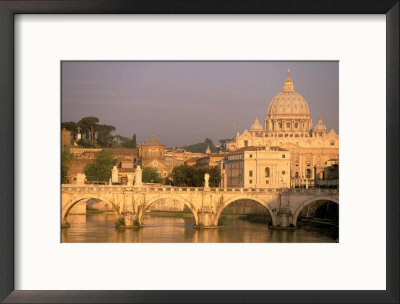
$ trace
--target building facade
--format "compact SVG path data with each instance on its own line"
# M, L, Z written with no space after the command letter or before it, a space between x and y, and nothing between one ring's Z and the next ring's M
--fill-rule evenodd
M69 183L76 183L78 174L83 174L85 166L94 161L96 153L103 150L112 153L113 157L116 162L116 167L118 170L118 182L123 184L127 182L127 174L134 174L134 165L138 158L139 157L137 149L115 148L71 148L68 150L72 153L73 157L72 161L69 164L69 168L67 178Z
M329 131L323 122L319 120L314 127L307 102L301 95L294 90L293 82L289 71L283 86L283 90L274 97L269 104L263 127L257 118L249 130L245 130L241 134L237 132L236 137L231 141L227 141L227 150L234 151L246 147L277 147L289 151L291 156L291 166L290 171L291 179L305 180L306 179L314 179L316 175L324 171L325 167L329 166L328 161L333 160L339 161L339 136L333 129Z
M142 168L149 167L157 170L161 178L166 179L169 175L169 170L168 166L166 162L165 151L165 145L156 140L153 135L151 140L141 143L141 148L140 153L142 165Z
M290 167L291 163L290 156L290 151L279 148L259 147L244 147L228 154L225 161L223 163L223 178L225 187L256 188L289 188L291 184L290 175Z

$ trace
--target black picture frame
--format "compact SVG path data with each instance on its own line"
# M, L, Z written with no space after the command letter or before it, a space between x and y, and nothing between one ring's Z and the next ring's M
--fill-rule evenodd
M399 129L400 124L399 115L399 43L400 39L399 22L399 0L250 0L241 1L237 0L138 0L134 1L112 0L10 1L0 1L0 166L0 299L7 303L168 303L326 303L399 303L399 174L400 170ZM352 291L174 291L23 291L14 290L14 220L14 134L14 14L39 14L37 13L53 14L181 14L386 14L387 67L386 112L387 129L386 136L387 143L386 150L386 211L387 235L386 239L387 285L386 290Z

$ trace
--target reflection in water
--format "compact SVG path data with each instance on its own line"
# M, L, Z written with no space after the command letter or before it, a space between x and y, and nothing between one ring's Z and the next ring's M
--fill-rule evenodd
M162 216L155 214L146 214L144 220L144 228L135 230L133 229L115 229L114 224L116 219L114 213L98 213L94 214L79 215L71 214L67 218L72 227L61 230L62 242L83 242L88 243L92 242L101 243L114 242L135 243L139 242L148 243L160 243L174 242L178 243L189 242L227 242L231 243L244 242L256 242L260 243L269 242L335 242L335 238L329 229L317 229L310 227L301 227L290 231L269 229L265 224L247 222L236 217L227 217L226 224L219 229L203 229L201 230L193 229L194 219L192 215L186 214L182 217L166 216Z

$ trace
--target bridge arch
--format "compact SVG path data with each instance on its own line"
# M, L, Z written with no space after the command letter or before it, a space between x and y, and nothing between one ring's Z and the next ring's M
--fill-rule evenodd
M215 218L214 223L217 227L219 218L222 212L227 206L236 201L241 200L251 200L262 205L262 206L266 208L272 219L272 223L274 227L275 226L277 225L277 218L275 213L269 205L268 203L263 200L253 197L249 197L245 195L240 195L228 199L221 205L220 205L216 211L216 215Z
M308 206L308 205L318 201L328 201L333 202L337 204L339 204L339 200L338 197L332 196L321 196L317 197L314 197L307 200L306 200L300 204L294 213L292 223L295 227L296 226L299 214L303 209L304 207Z
M195 225L198 225L198 212L191 202L184 198L177 196L160 196L162 197L158 197L150 198L148 203L146 204L145 211L149 209L151 205L152 205L158 201L163 200L170 200L172 199L180 202L187 206L193 215L195 220Z
M96 199L102 201L106 201L105 199L99 196L95 196L90 195L80 198L74 198L69 200L65 205L63 204L61 212L61 222L62 226L66 225L66 220L69 213L72 208L78 203L84 201L88 202L87 201L91 199ZM119 214L119 210L117 206L111 201L107 200L107 203L110 203L112 207L113 212L115 215L118 220Z

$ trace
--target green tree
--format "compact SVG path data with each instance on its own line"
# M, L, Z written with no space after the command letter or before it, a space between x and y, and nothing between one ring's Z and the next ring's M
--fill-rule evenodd
M113 152L103 151L96 152L94 161L86 165L84 169L84 172L88 181L108 181L111 176L111 171L114 165Z
M210 187L218 187L220 186L221 178L220 168L218 167L209 167L207 171L208 171L209 175L210 175L209 182Z
M71 131L72 136L75 138L77 133L77 126L78 126L75 122L71 121L69 122L62 122L61 125L61 129L63 129L65 128L66 130Z
M205 144L211 146L209 147L213 146L213 142L210 138L206 138L204 141Z
M221 149L222 151L226 151L226 144L227 142L233 140L231 139L223 139L219 140L219 141L221 145Z
M64 184L68 182L67 178L69 167L68 167L73 158L73 154L68 151L62 151L61 156L61 182Z
M187 151L193 152L196 153L205 153L208 145L213 153L214 152L218 150L217 149L210 138L206 138L203 143L198 143L182 147L184 149Z
M146 183L161 183L162 181L162 180L159 173L156 169L149 167L144 167L142 173L142 181Z
M213 167L197 168L193 166L182 165L173 168L172 174L173 184L180 187L204 187L204 176L207 172L210 176L209 183L210 187L219 187L220 183L221 177L220 171L218 167Z
M171 175L173 180L173 184L176 186L185 187L190 187L194 185L193 179L194 171L194 167L191 167L186 165L182 165L180 166L174 167Z
M137 148L136 138L136 134L134 134L132 138L132 148L135 149Z
M85 148L93 148L95 145L90 141L92 140L86 139L81 138L79 141L77 141L78 146Z
M114 137L114 142L116 142L116 145L119 146L124 146L124 142L125 143L130 140L129 139L129 138L123 136L118 134L117 133Z
M95 132L96 126L99 121L100 120L96 117L84 117L77 123L81 128L82 132L86 135L86 138L90 138L93 144L95 143Z
M101 125L96 125L97 140L97 144L101 146L102 147L111 147L112 145L112 141L113 137L111 133L115 131L117 129L113 126L111 125L103 125L99 124Z

